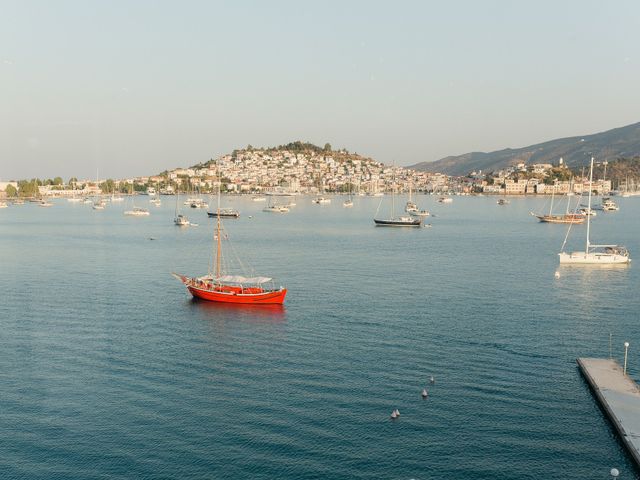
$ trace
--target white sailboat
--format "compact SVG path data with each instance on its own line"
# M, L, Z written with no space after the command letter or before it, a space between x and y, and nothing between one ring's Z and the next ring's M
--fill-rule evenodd
M135 206L135 198L133 195L133 183L130 190L132 195L133 209L124 211L124 215L129 216L149 216L150 212L146 209L139 207Z
M191 223L186 216L179 213L179 195L176 195L176 201L174 219L174 224L181 227L184 226L189 226L192 224Z
M566 244L570 230L570 226L559 254L559 260L561 264L600 265L627 264L631 261L629 253L625 246L617 245L599 245L590 243L590 231L591 215L587 215L586 243L585 250L568 253L564 252L564 248ZM592 157L591 161L589 186L588 209L591 209L593 170L594 159Z
M412 214L416 214L419 210L416 203L413 201L412 196L412 184L413 183L409 182L409 197L407 202L406 203L405 208L405 212Z
M349 179L348 188L348 199L343 202L343 207L348 208L353 207L353 202L351 189L352 185L351 183L351 179Z

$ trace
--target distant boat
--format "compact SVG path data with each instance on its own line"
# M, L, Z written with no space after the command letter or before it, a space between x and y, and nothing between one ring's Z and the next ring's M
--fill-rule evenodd
M175 217L174 221L175 225L180 226L188 226L191 224L187 217L181 214L179 214Z
M3 202L0 202L0 209L7 208L8 208L8 207L7 203Z
M67 197L67 201L70 203L78 203L82 201L83 200L79 197L74 197L76 196L68 198Z
M179 213L179 195L176 195L175 209L174 218L174 224L178 226L190 226L191 224L187 217Z
M218 207L216 212L217 224L215 229L214 240L216 247L216 253L212 270L208 274L198 277L189 277L174 273L173 276L182 282L193 297L208 301L238 304L267 305L272 304L283 305L287 292L284 287L275 287L273 280L268 277L255 276L249 277L227 273L223 264L222 243L222 238L229 239L223 234L222 221L221 215L217 214L220 210L220 192L218 186Z
M317 197L312 200L314 204L326 204L331 203L331 199L326 197L320 196L321 197Z
M443 196L438 199L439 204L440 203L452 203L453 201L454 200L450 197L446 196Z
M220 217L235 218L239 218L240 214L237 210L229 208L219 209L219 213ZM218 212L207 212L208 216L208 217L213 218L217 217L218 213Z
M597 213L593 208L589 207L585 207L578 210L579 213L586 216L593 216L593 217L597 216Z
M24 205L25 203L23 199L16 199L12 201L13 206L14 205Z
M533 212L529 213L536 218L542 223L565 224L581 224L585 222L586 216L581 213L569 213L569 197L567 200L567 206L566 213L562 214L553 214L553 208L555 193L555 186L553 187L549 211L549 214L537 214Z
M352 185L351 182L351 178L349 178L348 187L348 199L343 202L343 207L348 208L353 207L353 202L351 189Z
M94 203L92 208L95 210L104 210L106 205L106 203L104 200L100 200Z
M422 227L422 218L418 216L418 218L406 215L402 216L395 216L395 178L392 188L390 217L381 219L376 218L383 200L382 198L374 217L374 222L376 226L393 227Z
M502 198L497 201L498 206L499 205L503 205L501 206L508 205L510 203L509 200Z
M260 196L254 196L253 198L252 196L252 201L257 202L265 202L267 200L266 197Z
M410 214L414 214L419 211L417 204L413 202L412 195L412 185L410 181L409 186L409 197L407 202L406 203L405 208L405 212Z
M279 205L271 205L266 207L261 211L265 212L270 213L285 213L289 212L289 208L287 206Z
M48 201L43 200L41 201L40 201L38 205L41 207L50 207L54 204Z
M191 208L198 208L205 209L209 207L208 203L201 199L198 199L198 200L191 203Z
M430 212L427 210L423 209L415 212L411 213L412 216L425 217L430 216Z
M124 215L131 216L149 216L150 212L147 210L140 207L133 207L133 209L132 210L128 210L124 212Z
M602 201L601 207L603 211L618 211L619 209L618 205L610 198L606 197L608 198L603 198Z
M83 202L85 204L91 204L95 203L89 198L86 198Z
M563 252L568 238L570 229L566 236L559 255L559 260L561 264L600 265L627 264L631 261L629 253L625 246L617 245L599 245L591 244L590 239L590 226L591 218L590 214L587 218L586 241L585 250L568 253ZM593 180L593 168L594 160L592 156L590 170L589 189L588 204L587 208L591 209L592 186Z

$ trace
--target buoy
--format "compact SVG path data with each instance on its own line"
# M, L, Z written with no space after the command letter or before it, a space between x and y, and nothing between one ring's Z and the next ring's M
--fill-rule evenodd
M391 419L396 419L398 416L396 412L396 410L393 410L391 415Z
M433 376L430 377L430 382L431 384L435 384L435 380Z
M155 238L153 237L149 237L150 242L151 241L155 240Z
M558 278L560 278L560 272L558 271L556 271L554 277L555 275L556 280Z
M249 218L254 218L251 216L251 215L247 217Z
M613 467L610 471L610 475L615 478L617 478L619 476L619 472L618 469L614 468Z
M423 399L426 399L428 397L428 393L426 389L426 388L422 390L421 395Z

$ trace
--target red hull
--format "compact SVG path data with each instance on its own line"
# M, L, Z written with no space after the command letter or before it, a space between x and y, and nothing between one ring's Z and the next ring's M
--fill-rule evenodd
M233 292L229 292L213 291L205 289L201 289L193 286L187 286L187 288L194 297L204 300L216 302L220 302L242 304L283 304L288 290L284 289L277 291L265 292L253 294L245 294Z

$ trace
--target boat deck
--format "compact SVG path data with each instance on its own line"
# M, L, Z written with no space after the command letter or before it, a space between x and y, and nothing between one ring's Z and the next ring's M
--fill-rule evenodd
M629 376L624 374L622 368L615 360L594 358L578 358L577 362L581 372L589 384L602 409L613 425L637 466L640 467L640 387Z

